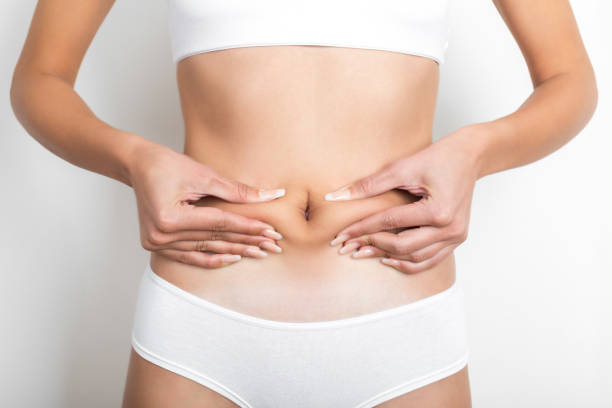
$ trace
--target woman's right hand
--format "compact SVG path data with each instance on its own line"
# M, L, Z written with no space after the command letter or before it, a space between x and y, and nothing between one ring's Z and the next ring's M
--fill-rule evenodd
M222 177L209 167L166 146L147 141L133 148L129 172L132 186L136 196L140 228L141 245L145 248L180 262L207 268L217 268L240 260L242 255L260 258L268 255L260 248L281 252L275 241L282 237L271 225L214 207L195 206L190 204L208 195L215 196L227 201L241 203L270 201L285 194L285 189L269 190L260 190L242 183Z

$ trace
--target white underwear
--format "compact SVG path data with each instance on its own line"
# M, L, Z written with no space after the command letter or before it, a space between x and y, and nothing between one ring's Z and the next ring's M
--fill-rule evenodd
M132 346L139 355L156 365L190 379L219 393L243 408L369 408L456 373L468 363L468 347L463 292L456 282L449 288L430 297L390 309L337 320L310 322L289 322L269 320L227 309L177 287L154 273L148 263L140 283L132 334Z

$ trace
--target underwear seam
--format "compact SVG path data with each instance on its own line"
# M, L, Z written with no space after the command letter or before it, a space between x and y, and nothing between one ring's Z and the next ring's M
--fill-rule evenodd
M456 361L434 372L395 386L374 396L354 407L357 408L371 408L388 401L394 398L415 390L447 377L456 373L464 367L468 363L469 355L469 348L466 348L465 353ZM417 386L413 388L411 388L416 382ZM433 379L435 381L429 381Z
M420 316L431 311L426 306L444 301L453 296L461 295L461 290L456 281L448 288L431 296L424 298L396 307L343 319L309 322L289 322L270 320L244 314L221 306L193 294L167 281L155 273L147 263L146 275L152 280L154 284L183 301L187 301L203 309L222 317L231 319L241 323L269 329L288 330L314 330L337 329L358 325L362 327L368 323L373 323L398 317L405 317L407 313L412 312L414 316ZM330 322L340 322L336 324L324 324ZM234 315L236 312L239 316Z
M136 338L134 332L132 332L131 339L132 346L145 359L163 368L167 368L163 364L168 365L167 369L176 373L186 378L193 379L189 376L192 376L204 382L204 384L200 383L230 399L241 406L241 408L253 408L253 406L228 387L192 369L185 367L181 364L175 363L168 359L160 356L158 354L151 351L140 343Z

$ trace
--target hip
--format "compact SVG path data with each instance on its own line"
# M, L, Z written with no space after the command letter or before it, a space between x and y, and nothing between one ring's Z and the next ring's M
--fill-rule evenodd
M241 407L274 406L313 407L334 407L345 406L365 408L377 406L389 400L391 404L436 405L453 400L453 406L469 406L469 391L465 368L469 353L462 288L455 284L432 297L376 313L369 313L350 318L311 322L291 322L266 319L228 309L194 296L160 277L148 265L139 286L132 336L132 347L143 358L134 360L143 369L130 369L131 383L144 385L152 378L159 383L159 371L152 370L153 365L138 363L145 360L179 375L163 376L170 389L195 390L191 382L185 387L186 378L213 390ZM208 391L204 400L198 389L191 397L200 396L203 405L212 404ZM140 393L132 386L129 392L144 401L148 392ZM316 391L304 393L304 389Z

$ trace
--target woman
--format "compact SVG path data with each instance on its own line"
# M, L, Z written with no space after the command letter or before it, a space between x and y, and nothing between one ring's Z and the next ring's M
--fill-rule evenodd
M462 290L456 286L453 250L466 239L472 193L478 178L538 160L565 144L583 128L593 114L598 99L595 77L567 0L498 0L494 3L521 48L533 80L534 92L516 112L492 121L465 126L432 144L431 134L441 62L449 39L447 0L423 2L285 1L244 2L169 0L170 33L185 126L185 153L179 153L133 133L116 129L97 118L73 89L79 66L92 39L113 4L112 0L39 0L12 82L11 98L15 113L28 132L53 153L76 165L121 181L135 189L143 245L152 254L140 284L123 407L146 407L466 407L471 406Z

